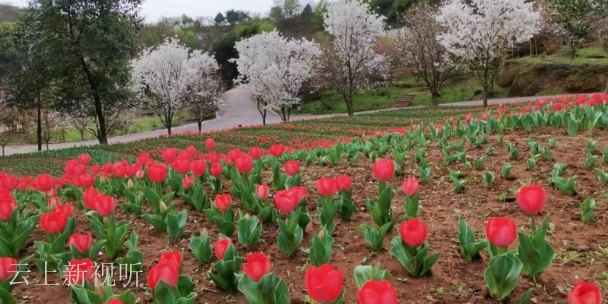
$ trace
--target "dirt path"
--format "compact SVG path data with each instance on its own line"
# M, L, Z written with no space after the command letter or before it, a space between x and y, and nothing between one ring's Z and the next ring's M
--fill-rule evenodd
M202 127L202 131L214 131L243 126L259 125L262 121L252 94L249 90L241 88L236 88L225 93L224 97L225 103L225 107L219 111L216 119L203 122ZM109 143L114 143L129 142L147 138L156 137L167 133L165 129L147 132L128 134L109 138ZM89 140L85 141L53 144L49 145L50 150L84 146L89 146L98 144L98 140ZM35 152L38 146L34 145L16 145L14 146L6 146L5 151L6 155ZM302 120L319 119L338 116L345 116L345 114L324 114L322 115L300 115L292 116L292 121ZM535 100L548 97L520 97L518 98L502 98L489 100L489 104L496 104L513 102L521 100ZM172 128L174 133L189 132L195 132L199 130L197 124L190 124ZM443 104L443 106L462 106L481 105L483 101L464 101L455 103ZM280 117L274 112L268 112L267 121L268 124L281 123ZM392 109L379 110L355 113L356 115L391 110Z

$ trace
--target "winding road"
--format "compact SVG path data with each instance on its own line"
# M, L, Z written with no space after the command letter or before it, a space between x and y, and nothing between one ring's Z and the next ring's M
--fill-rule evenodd
M216 119L203 122L202 127L202 131L214 131L243 126L257 125L261 124L261 118L252 94L249 90L242 88L236 88L229 91L224 94L225 105L218 113ZM128 134L109 138L109 143L114 143L129 142L147 138L155 137L166 134L166 129L162 129L148 132ZM48 149L52 150L75 147L98 145L98 140L88 140L86 141L50 144ZM37 151L37 145L15 145L4 148L6 155L35 152ZM293 121L300 120L318 119L337 116L343 116L346 114L325 114L323 115L299 115L290 117ZM513 102L524 99L527 100L534 100L548 97L521 97L517 98L502 98L489 100L489 104L496 104ZM190 132L198 131L198 124L189 124L173 128L173 133ZM465 101L447 104L443 104L446 106L462 106L481 105L482 101ZM281 123L280 116L269 110L267 117L267 124ZM362 114L373 112L392 110L393 109L386 109L374 111L355 113Z

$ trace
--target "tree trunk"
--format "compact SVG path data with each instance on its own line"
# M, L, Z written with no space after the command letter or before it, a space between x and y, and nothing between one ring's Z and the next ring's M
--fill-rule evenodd
M438 96L439 98L438 94L434 93L432 93L432 105L434 106L438 106Z
M99 94L97 85L83 57L81 55L80 59L81 65L86 75L89 86L91 89L94 101L95 110L98 122L99 130L98 137L100 144L108 144L107 132L106 127L105 119L102 107L102 102Z
M5 156L5 145L2 145L2 156Z
M86 140L84 138L84 130L79 130L81 141L82 141Z
M167 124L167 130L169 135L173 134L172 133L172 126L169 124Z
M605 90L605 93L608 94L608 82L607 82Z
M488 106L488 92L489 94L488 83L484 84L483 89L484 100L483 101L483 107L487 108Z
M347 96L345 101L346 101L347 110L349 118L354 116L353 101L353 97L351 96Z
M46 147L46 151L49 151L49 141L45 141Z
M200 121L197 121L198 127L198 131L201 132L202 132L202 121L198 120Z
M267 111L265 108L262 112L264 113L260 115L262 115L263 124L264 126L266 125L266 121Z
M38 151L42 151L42 123L41 118L42 120L41 113L42 109L40 93L37 98L37 132L36 130L37 138L37 149Z
M577 51L575 42L571 41L570 44L570 59L575 59Z

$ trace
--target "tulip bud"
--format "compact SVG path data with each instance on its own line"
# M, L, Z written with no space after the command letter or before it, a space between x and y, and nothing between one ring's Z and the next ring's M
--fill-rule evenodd
M168 208L165 203L161 200L159 202L159 208L162 214L164 214Z

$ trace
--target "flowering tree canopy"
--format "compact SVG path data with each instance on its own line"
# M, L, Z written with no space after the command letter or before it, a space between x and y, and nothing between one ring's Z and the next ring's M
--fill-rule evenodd
M388 32L387 35L394 53L393 59L397 65L411 68L425 83L430 93L434 105L437 105L438 99L440 95L440 91L445 83L450 77L454 68L454 64L446 50L435 38L441 33L442 28L435 19L436 14L436 10L427 6L420 6L407 15L407 27L394 29Z
M569 45L571 58L574 58L580 43L589 33L593 26L601 21L608 13L608 2L604 0L548 0L547 5L552 21L559 25Z
M143 51L139 59L133 61L133 83L134 89L140 99L158 115L170 134L174 115L183 106L186 99L191 90L199 85L203 75L213 73L219 68L215 59L207 54L197 50L191 50L172 39L168 39L161 45L155 48L148 48Z
M507 50L532 38L539 30L542 15L533 9L534 3L523 0L474 0L470 1L452 0L440 8L440 12L436 19L446 30L437 37L440 44L444 46L448 52L460 59L469 70L474 73L483 86L484 94L484 106L487 106L488 91L492 87L495 76L499 68L501 58Z
M384 67L384 57L376 52L374 48L379 37L385 36L384 25L384 17L372 13L368 5L356 0L342 0L327 4L327 11L324 16L324 24L325 30L330 36L330 42L325 52L322 64L322 70L325 77L325 81L342 95L347 107L350 116L354 114L353 103L353 98L356 91L366 85L370 75Z
M223 88L217 72L220 67L216 64L209 64L201 72L191 86L188 94L187 94L184 106L192 113L197 121L199 132L202 131L202 122L212 114L216 112L223 107L224 103L222 99Z
M292 106L300 103L300 93L303 83L314 76L314 62L320 52L316 43L304 39L298 40L285 38L278 31L272 31L254 36L237 42L235 47L240 55L234 61L238 67L239 75L237 82L252 91L258 102L258 107L265 125L266 110L280 110L280 114L283 121L287 121L289 117L289 111Z

